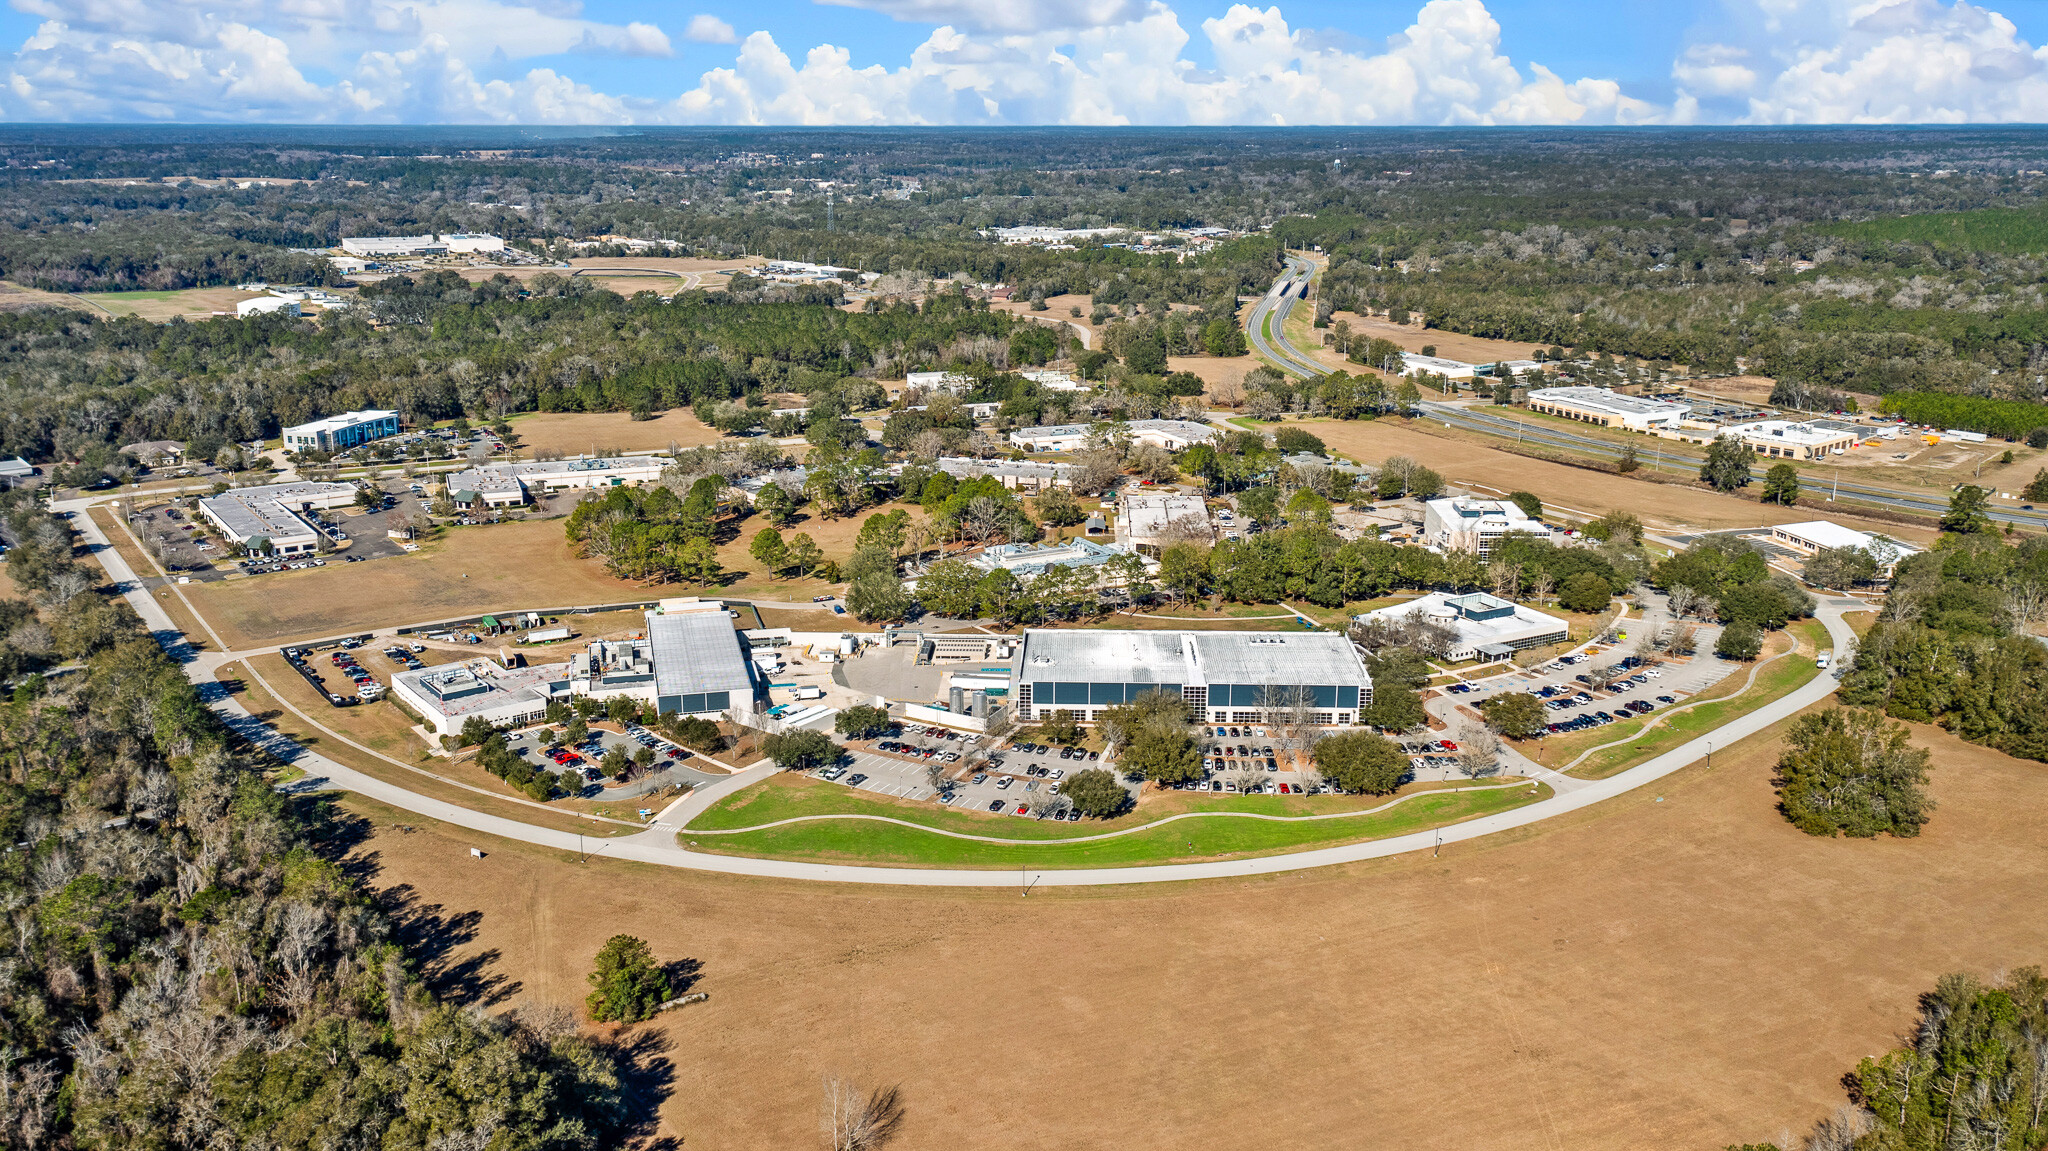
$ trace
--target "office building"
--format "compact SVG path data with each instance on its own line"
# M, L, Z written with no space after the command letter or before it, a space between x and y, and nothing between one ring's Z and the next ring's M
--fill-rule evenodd
M338 452L388 436L398 434L400 430L399 414L393 410L364 410L345 413L285 428L282 432L282 444L285 450L294 452L307 451Z
M1104 709L1160 690L1183 698L1199 721L1215 723L1263 723L1305 708L1309 722L1331 727L1357 724L1360 709L1371 702L1371 680L1356 650L1343 634L1318 632L1237 632L1029 629L1011 664L1019 720L1031 721L1065 709L1081 722L1095 722Z
M1584 386L1531 389L1527 398L1529 410L1608 427L1617 427L1640 432L1675 431L1690 411L1690 405L1616 393L1609 389Z

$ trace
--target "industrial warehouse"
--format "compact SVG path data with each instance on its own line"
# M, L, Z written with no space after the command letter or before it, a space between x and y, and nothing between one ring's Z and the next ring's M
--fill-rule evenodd
M472 718L481 718L496 727L513 727L542 721L551 702L585 696L599 700L624 696L654 705L659 712L715 717L735 707L751 710L766 692L739 632L735 631L721 601L676 600L647 613L645 638L595 642L567 662L521 668L516 658L471 660L467 663L401 673L393 679L393 695L419 714L436 735L454 735Z
M1341 633L1028 629L1011 664L1018 719L1027 721L1067 709L1080 722L1094 722L1106 707L1122 704L1149 692L1163 691L1182 697L1198 717L1213 723L1263 723L1305 707L1309 723L1349 727L1372 698L1371 680L1354 645Z

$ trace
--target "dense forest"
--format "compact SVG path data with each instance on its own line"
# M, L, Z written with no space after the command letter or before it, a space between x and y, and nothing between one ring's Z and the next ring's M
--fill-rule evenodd
M51 667L48 679L30 673L0 706L0 826L10 847L0 858L0 896L11 940L0 966L0 1143L13 1148L381 1147L422 1149L459 1146L598 1151L628 1135L627 1060L582 1034L567 1012L484 1015L463 989L444 999L421 979L419 940L433 925L372 891L346 850L361 834L353 818L315 797L289 798L268 781L264 763L236 744L125 605L91 591L94 581L72 558L69 531L26 499L4 505L9 577L36 602L0 601L12 662Z
M133 129L0 132L0 177L10 193L0 220L0 276L55 290L334 279L309 251L351 235L473 230L496 232L537 257L625 251L628 239L674 254L755 254L838 263L912 282L935 276L1011 284L1022 299L1087 294L1096 320L1133 322L1113 338L1185 351L1219 342L1212 327L1272 280L1281 247L1322 247L1331 256L1317 315L1368 311L1458 332L1713 370L1747 369L1818 387L1873 393L1940 392L2024 402L2040 401L2048 305L2039 294L2048 240L2040 198L2048 146L2022 129L1912 130L1502 132L1329 130L651 131L590 136L455 129L294 129L260 140L233 129ZM1018 224L1123 229L1062 251L993 243L987 229ZM1139 232L1197 225L1227 228L1243 236L1197 253L1170 233L1149 253L1115 245ZM813 369L871 373L877 365L850 355Z

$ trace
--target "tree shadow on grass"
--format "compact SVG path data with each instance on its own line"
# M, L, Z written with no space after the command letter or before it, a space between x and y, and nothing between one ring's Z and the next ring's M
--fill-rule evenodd
M659 1133L660 1109L674 1091L675 1067L667 1055L673 1043L660 1029L639 1028L619 1032L607 1045L620 1070L622 1091L629 1104L632 1115L622 1146L641 1151L680 1151L682 1140Z
M413 959L423 983L439 998L463 1006L494 1006L521 992L523 984L493 970L503 954L493 947L468 955L458 955L458 950L476 939L483 916L478 910L451 912L439 904L427 904L411 884L401 884L376 893L377 904L392 921L394 937Z

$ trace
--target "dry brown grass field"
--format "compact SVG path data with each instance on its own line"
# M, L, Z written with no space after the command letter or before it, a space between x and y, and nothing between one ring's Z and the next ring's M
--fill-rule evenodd
M183 590L231 648L236 650L489 611L580 606L699 594L806 601L831 587L817 578L769 579L746 551L753 535L767 525L750 517L718 550L728 578L716 585L630 583L607 576L601 562L571 554L560 518L452 530L417 553L393 558L185 586ZM829 559L846 560L865 517L897 507L886 505L843 519L803 518L784 531L785 538L808 533Z
M646 421L634 421L628 413L536 413L509 418L522 451L551 450L571 455L611 449L624 451L663 450L673 443L689 448L719 442L722 433L703 424L688 409L673 409Z
M457 271L466 279L477 282L502 274L524 282L544 273L570 274L581 268L593 270L577 278L589 280L629 298L639 291L654 291L664 295L694 288L722 289L730 278L721 272L765 262L758 256L726 259L650 256L607 257L580 257L569 260L569 270L556 267L462 268ZM616 271L620 274L606 275L602 271Z
M106 314L75 296L36 289L6 281L0 281L0 311L20 311L33 308L50 307L67 308L86 311L101 315Z
M1394 324L1382 317L1366 317L1347 311L1339 311L1332 314L1332 322L1347 321L1353 334L1388 339L1407 351L1419 353L1425 345L1435 346L1438 356L1470 363L1489 363L1501 360L1518 360L1531 358L1538 345L1470 336L1438 329Z
M1838 1077L1909 1026L1917 995L1947 970L1997 971L2048 957L2048 920L2015 911L2036 903L2048 857L2048 770L1921 730L1936 752L1934 823L1918 840L1818 840L1795 831L1775 813L1767 779L1775 747L1757 739L1645 791L1532 829L1427 854L1264 879L1110 890L902 890L754 881L593 862L453 832L375 836L358 850L423 908L479 913L475 936L436 962L449 967L479 956L522 1004L581 1004L590 957L611 933L647 937L658 956L701 960L708 999L656 1024L675 1072L663 1129L697 1147L798 1146L813 1140L822 1075L903 1086L909 1115L897 1147L1194 1148L1205 1147L1563 1149L1714 1147L1801 1130L1842 1102Z
M1506 490L1530 490L1557 504L1596 515L1617 510L1631 511L1651 523L1721 529L1803 521L1816 518L1813 509L1764 504L1753 498L1719 494L1697 487L1654 483L1511 454L1451 435L1438 434L1440 426L1421 421L1381 420L1365 421L1307 420L1299 425L1322 438L1333 449L1363 463L1376 464L1393 455L1408 455L1439 471L1450 484L1473 483ZM1933 531L1889 522L1863 520L1846 511L1829 513L1827 518L1865 531L1880 532L1918 543L1932 542Z

